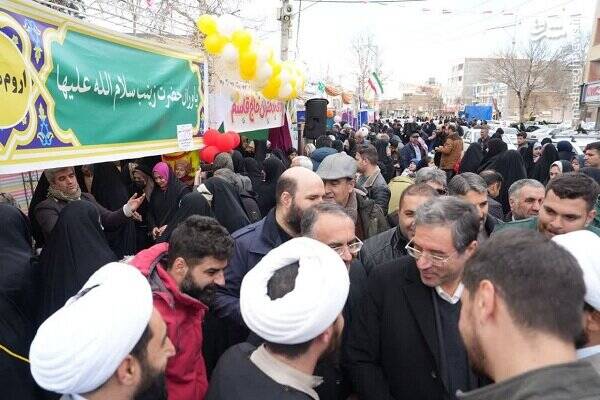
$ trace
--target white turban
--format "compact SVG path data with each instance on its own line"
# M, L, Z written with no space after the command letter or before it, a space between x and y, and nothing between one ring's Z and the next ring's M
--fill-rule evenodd
M120 263L109 263L95 272L77 295L68 300L64 306L48 318L39 328L30 349L31 372L36 382L44 389L63 394L81 394L90 392L98 388L109 379L126 356L130 353L141 337L150 320L153 309L152 291L147 280L135 267Z
M322 333L333 323L344 308L349 290L349 280L347 268L339 255L329 247L315 240L307 238L295 238L270 251L243 279L240 292L240 305L242 317L249 328L262 338L270 342L280 344L299 344L313 339ZM271 300L267 293L267 283L278 269L297 262L300 264L293 291L280 298Z
M575 258L583 271L583 275L586 288L585 302L592 306L595 310L600 310L600 256L598 252L600 248L600 237L590 231L584 230L580 230L561 235L556 235L551 239L571 253Z

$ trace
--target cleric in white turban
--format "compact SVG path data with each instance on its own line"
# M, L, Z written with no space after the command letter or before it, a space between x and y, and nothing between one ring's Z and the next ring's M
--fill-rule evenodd
M600 254L598 249L600 249L600 238L595 233L585 230L580 230L561 235L556 235L551 239L571 253L577 261L582 270L586 289L584 309L584 333L581 341L578 345L577 355L578 359L584 359L589 362L600 372Z
M242 317L248 328L264 340L264 344L257 348L248 343L243 343L229 349L221 358L213 373L206 400L245 399L319 399L314 389L322 382L321 378L312 375L316 364L323 356L335 351L339 344L344 322L341 314L346 302L349 290L349 278L345 264L339 255L326 245L309 238L295 238L272 250L251 270L245 275L240 292L240 305Z
M162 340L166 332L166 327L159 314L153 311L152 293L148 281L135 267L121 263L109 263L93 274L77 295L68 300L66 304L52 315L40 326L30 348L31 372L36 382L44 389L65 395L65 399L81 399L83 395L104 389L107 393L103 396L96 393L89 398L132 399L142 386L149 386L149 382L144 382L144 360L132 361L130 355L139 342L145 341L143 353L152 340ZM103 386L115 375L117 370L126 362L133 375L132 381L138 381L137 387L115 384L107 388ZM168 338L164 353L164 366L157 366L164 372L167 358L174 352Z

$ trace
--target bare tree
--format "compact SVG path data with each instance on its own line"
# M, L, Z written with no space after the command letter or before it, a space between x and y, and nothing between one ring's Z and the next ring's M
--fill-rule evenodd
M84 0L35 0L36 2L47 6L58 11L68 14L74 17L83 19L85 14L85 7ZM52 3L52 5L47 3Z
M356 35L352 41L351 48L355 70L354 74L356 79L356 92L360 101L364 101L367 90L368 81L372 72L376 72L383 84L387 81L387 77L383 70L383 65L380 59L379 50L372 33L370 31Z
M485 69L489 80L506 84L509 90L515 93L518 103L518 112L519 122L524 122L533 94L551 90L557 92L564 90L565 83L568 79L568 69L566 63L567 50L563 47L556 49L551 48L546 40L541 40L536 42L532 41L525 47L519 50L512 48L500 51L495 58L486 63Z

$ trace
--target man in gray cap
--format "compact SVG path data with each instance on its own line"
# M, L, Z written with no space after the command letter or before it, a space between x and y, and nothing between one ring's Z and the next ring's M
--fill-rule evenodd
M323 201L334 202L345 208L348 213L353 219L356 225L356 235L359 239L364 240L379 233L383 232L389 228L386 218L382 209L372 200L367 198L366 194L355 188L355 177L357 169L355 160L351 157L344 153L337 153L328 156L322 161L316 172L323 181L325 186L325 194Z

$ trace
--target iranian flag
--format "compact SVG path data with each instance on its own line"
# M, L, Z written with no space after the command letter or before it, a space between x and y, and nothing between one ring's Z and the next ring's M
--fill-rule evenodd
M377 73L373 72L369 78L368 82L370 87L376 94L380 95L384 93L383 87L381 81L378 76Z

